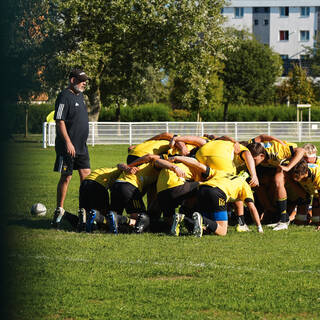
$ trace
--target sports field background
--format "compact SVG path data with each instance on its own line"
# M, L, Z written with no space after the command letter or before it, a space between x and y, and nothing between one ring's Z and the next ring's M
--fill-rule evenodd
M7 280L8 319L320 319L320 232L316 232L314 226L302 227L290 226L288 230L275 232L266 228L263 235L257 233L255 226L251 226L252 233L236 233L232 226L226 237L205 236L201 238L186 236L176 238L161 234L124 235L98 234L79 234L72 232L66 223L62 232L50 229L50 222L55 205L56 187L59 175L52 171L55 153L53 148L41 149L41 143L19 143L10 143L9 148L7 177L7 196L10 202L7 212L7 232L8 250L6 260L9 273ZM100 167L111 167L126 159L127 146L101 146L89 147L92 169ZM75 172L68 192L65 208L69 211L77 213L79 178ZM37 202L45 204L48 210L47 216L42 218L31 217L29 211L32 204Z

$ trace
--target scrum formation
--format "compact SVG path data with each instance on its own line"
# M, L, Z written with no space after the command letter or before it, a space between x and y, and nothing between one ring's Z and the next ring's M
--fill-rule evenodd
M126 162L118 164L113 168L99 168L91 172L80 185L79 194L79 213L75 215L63 210L56 215L52 223L54 227L60 228L63 219L68 220L76 230L90 232L97 230L109 232L114 234L125 233L162 232L176 236L188 234L198 237L205 235L226 235L230 225L234 225L238 232L250 231L249 224L254 223L259 233L263 233L264 225L271 226L274 231L287 230L291 222L300 225L315 224L320 231L320 206L318 189L320 191L320 163L315 145L309 144L299 147L295 144L262 134L247 141L237 141L227 136L218 137L214 135L196 136L181 136L168 133L161 133L138 145L129 147Z

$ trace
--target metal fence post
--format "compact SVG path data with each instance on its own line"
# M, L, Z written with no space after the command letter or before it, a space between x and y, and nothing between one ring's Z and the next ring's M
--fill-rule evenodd
M239 123L235 122L235 139L237 142L238 138L238 124Z
M302 122L298 121L300 122L297 122L298 126L298 141L301 142L302 138Z
M132 143L132 124L130 121L129 126L129 144L131 147Z
M43 125L43 148L46 148L47 146L47 122L44 122Z
M95 123L93 123L95 122L91 123L92 127L92 146L96 145L95 144Z

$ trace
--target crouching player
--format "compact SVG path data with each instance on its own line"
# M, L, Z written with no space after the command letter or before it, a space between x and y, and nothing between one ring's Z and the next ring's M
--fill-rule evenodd
M106 221L105 217L107 210L109 207L109 197L108 190L121 173L121 170L114 168L98 168L90 173L81 183L79 191L79 211L78 216L67 212L65 212L56 219L57 228L59 228L64 217L75 229L76 227L79 232L84 231L90 232L93 231L94 227L100 228L103 224L105 225Z
M212 232L218 235L224 235L227 233L228 221L227 207L226 206L228 201L236 200L239 208L243 207L243 201L245 201L256 224L259 232L263 232L258 213L253 202L253 195L250 187L244 177L228 174L222 171L214 170L199 162L195 159L183 157L175 157L174 161L182 162L190 167L198 170L198 174L201 174L202 181L196 195L197 199L196 209L201 213L194 212L191 218L186 217L179 213L175 214L174 220L171 231L172 234L177 235L180 228L180 224L184 220L186 224L193 225L193 234L201 238L204 229Z
M305 150L295 144L285 142L281 143L277 141L272 141L262 144L256 142L248 144L247 147L251 153L256 166L259 166L258 172L259 180L263 181L267 179L268 181L272 177L276 192L277 202L276 201L278 215L280 216L280 220L273 229L276 231L288 229L289 221L289 216L287 212L287 193L285 187L285 173L291 170L293 166L299 162L305 154ZM256 190L258 197L261 196L261 187ZM282 165L283 161L289 159L289 161L286 166ZM266 183L262 183L263 186Z
M291 173L294 180L299 183L306 192L308 197L313 196L312 205L312 218L311 216L312 223L316 224L318 230L320 230L320 203L319 199L320 183L320 167L318 166L312 167L310 168L305 160L302 160L294 166ZM303 215L307 216L307 206ZM299 216L299 220L304 220L304 217Z
M111 233L118 234L118 224L125 224L131 226L136 233L141 233L146 230L149 225L150 221L143 199L144 194L150 186L156 182L159 173L158 169L154 167L154 160L160 159L160 155L147 155L148 160L152 162L148 163L143 163L138 167L134 167L128 172L123 172L111 187L111 198L110 209L107 214L107 218L109 223ZM130 217L121 216L124 210L124 208ZM126 166L124 163L121 167Z
M227 234L228 223L227 202L236 202L238 207L243 206L243 202L246 204L258 228L258 232L262 233L263 231L260 221L258 212L254 204L254 200L252 191L248 183L240 176L234 176L219 172L210 179L202 183L199 188L198 195L198 202L197 209L199 212L193 212L194 228L193 235L200 237L202 236L204 230L215 234L223 236Z

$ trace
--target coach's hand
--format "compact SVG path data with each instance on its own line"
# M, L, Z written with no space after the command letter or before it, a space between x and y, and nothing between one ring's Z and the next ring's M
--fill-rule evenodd
M76 153L75 149L72 143L70 142L72 141L70 141L66 143L67 153L69 154L73 157L75 157Z

